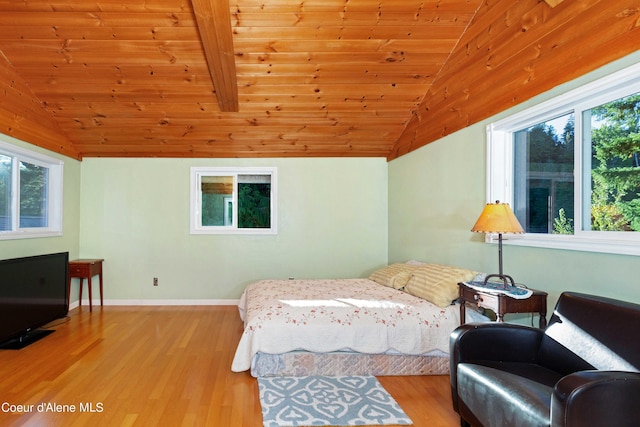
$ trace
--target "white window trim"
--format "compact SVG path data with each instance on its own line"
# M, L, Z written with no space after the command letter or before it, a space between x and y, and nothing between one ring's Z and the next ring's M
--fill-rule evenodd
M20 228L19 223L17 203L17 182L13 182L12 213L14 224L14 230L4 231L0 231L0 240L52 237L63 235L63 170L64 162L46 155L16 146L0 139L0 154L33 164L48 168L49 172L48 193L48 227L44 228L39 227L35 228Z
M513 132L575 111L575 171L581 171L583 164L582 141L582 115L579 111L591 108L632 93L640 91L640 64L636 64L515 114L490 124L486 127L487 147L487 169L486 202L493 202L497 200L508 203L513 206L514 178L513 149ZM574 175L575 189L574 204L576 211L574 222L575 234L571 236L563 235L528 233L520 235L504 235L504 244L595 252L634 255L640 255L640 232L626 232L586 231L582 230L582 217L583 177L581 172ZM487 234L484 240L491 243L497 242L497 235Z
M192 167L190 185L191 189L190 208L190 234L228 234L251 235L277 235L277 167ZM237 221L230 226L202 226L202 211L200 194L201 182L201 177L214 175L225 176L233 176L234 194L234 199L236 203L232 203L233 217L237 218L237 182L237 175L244 175L246 174L271 175L271 195L270 199L271 219L271 228L237 228Z

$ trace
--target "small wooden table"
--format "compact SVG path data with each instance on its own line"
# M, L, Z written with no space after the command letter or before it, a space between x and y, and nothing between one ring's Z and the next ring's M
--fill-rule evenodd
M503 322L505 313L539 313L539 328L544 329L547 323L546 319L547 307L547 293L542 291L532 290L533 294L529 297L525 299L516 299L502 294L496 295L474 289L467 286L463 283L459 283L459 292L461 324L464 323L466 312L465 307L466 303L493 310L496 313L498 322Z
M84 278L88 279L89 307L92 312L92 276L99 275L100 305L103 306L103 280L102 267L103 259L77 259L69 262L69 268L68 291L70 295L71 278L80 278L79 299L79 306L81 306L82 300L83 286Z

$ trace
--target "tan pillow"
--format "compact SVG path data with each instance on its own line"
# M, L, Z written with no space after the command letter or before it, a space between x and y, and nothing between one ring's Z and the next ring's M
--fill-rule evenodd
M412 276L405 286L405 291L413 295L427 300L440 307L445 307L451 304L453 300L459 296L459 290L458 283L473 279L477 273L473 271L460 268L436 264L428 264L419 267L412 272Z
M400 289L404 287L411 277L411 272L417 269L417 266L400 263L396 263L375 271L368 278L384 286L391 287L395 289Z

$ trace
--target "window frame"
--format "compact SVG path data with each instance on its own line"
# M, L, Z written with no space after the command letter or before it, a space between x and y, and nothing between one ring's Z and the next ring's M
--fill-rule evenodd
M589 162L590 153L586 153L583 146L583 111L625 96L640 92L640 64L635 64L531 107L490 124L486 128L487 153L486 196L487 203L499 200L513 206L514 196L514 169L513 134L517 131L555 118L573 112L575 121L574 184L574 235L565 235L534 233L527 233L520 235L507 235L503 244L631 255L640 255L640 232L587 231L583 230L584 198L591 196L590 181L586 182L584 169ZM497 242L498 236L486 234L485 241L492 243Z
M190 201L190 234L227 234L250 235L277 235L277 167L191 167L190 179L191 194ZM238 182L237 175L270 175L270 214L271 226L267 228L238 228L237 212ZM203 176L229 176L233 177L232 224L220 226L202 226L202 217L201 180ZM225 213L227 203L225 201Z
M16 146L0 139L0 154L12 158L12 164L11 215L12 215L11 230L0 230L0 240L52 237L63 236L63 193L64 161L49 156ZM20 227L20 213L19 168L15 167L22 161L48 169L47 196L47 208L48 227Z

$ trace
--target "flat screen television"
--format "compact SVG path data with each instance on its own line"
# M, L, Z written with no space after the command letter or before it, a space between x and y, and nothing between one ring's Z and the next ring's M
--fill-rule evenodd
M50 329L37 329L42 326L55 320L65 317L68 312L68 252L40 255L19 258L0 260L0 348L21 348L54 331Z

